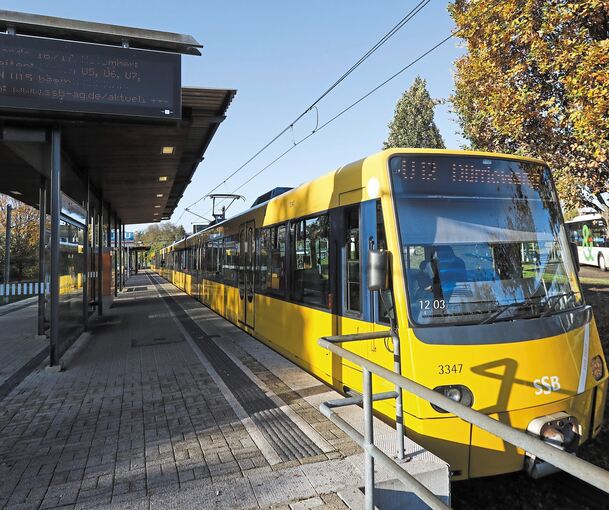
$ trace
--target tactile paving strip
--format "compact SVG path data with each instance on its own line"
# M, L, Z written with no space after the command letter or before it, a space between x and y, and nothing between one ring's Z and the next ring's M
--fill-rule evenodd
M186 295L173 296L163 289L155 277L149 275L160 294L182 325L193 339L235 397L282 460L287 461L318 455L323 453L321 449L291 421L288 417L215 343L185 311L179 304L179 300L193 299Z

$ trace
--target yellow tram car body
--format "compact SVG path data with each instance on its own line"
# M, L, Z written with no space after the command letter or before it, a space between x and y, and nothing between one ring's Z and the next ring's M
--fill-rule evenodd
M475 409L512 426L538 434L557 416L570 422L562 447L574 447L599 433L607 391L607 367L592 311L584 303L549 170L542 161L508 155L467 151L390 149L359 160L275 197L161 250L155 256L152 269L221 315L339 391L363 389L361 369L317 346L321 336L388 330L387 307L365 287L365 263L369 246L391 252L391 300L401 343L402 375L426 386L463 399ZM517 471L524 468L526 453L408 393L403 394L406 435L450 463L453 480ZM345 344L347 348L388 369L394 368L390 342L375 340ZM375 412L389 422L395 419L394 401L375 402ZM374 392L391 391L391 384L374 376Z

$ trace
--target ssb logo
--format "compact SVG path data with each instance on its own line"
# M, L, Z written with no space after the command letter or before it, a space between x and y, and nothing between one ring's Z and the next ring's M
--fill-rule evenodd
M553 392L559 391L561 387L558 376L544 376L540 378L533 381L533 386L536 388L535 395L542 395L540 394L548 395Z

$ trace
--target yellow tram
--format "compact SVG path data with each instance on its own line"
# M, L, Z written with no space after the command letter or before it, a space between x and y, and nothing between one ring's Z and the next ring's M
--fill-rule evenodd
M292 190L281 189L261 197L251 209L180 241L156 253L153 269L230 321L340 391L361 391L361 369L338 359L316 344L321 336L388 330L390 315L395 319L401 340L402 374L507 424L531 432L569 451L599 433L607 391L607 368L592 311L584 302L550 170L541 160L499 154L448 150L390 149L359 160ZM524 452L414 396L404 394L404 418L407 435L448 462L455 480L518 471L527 466L534 476L544 475L544 464L527 458ZM380 297L366 288L366 267L370 248L391 253L391 289ZM375 340L346 344L349 349L387 368L393 368L392 342ZM389 420L396 416L394 401L375 402L375 412ZM391 391L393 385L374 377L374 392Z

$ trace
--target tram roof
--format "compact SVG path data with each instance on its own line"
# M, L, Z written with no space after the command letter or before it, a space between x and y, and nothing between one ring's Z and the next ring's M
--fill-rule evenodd
M249 213L254 210L265 207L272 201L276 199L287 199L294 194L300 193L301 187L306 185L323 179L330 175L346 171L352 172L357 169L357 166L367 159L380 156L388 159L394 155L419 154L438 155L462 157L466 156L507 159L544 165L547 164L541 159L524 156L493 152L464 150L448 149L406 148L391 148L367 156L361 159L340 167L317 177L308 182L293 188L285 188L287 191L260 203L255 203L249 208L240 212L234 216L216 223L209 224L199 231L192 233L164 248L172 248L190 239L198 236L202 233L218 227L241 216Z

